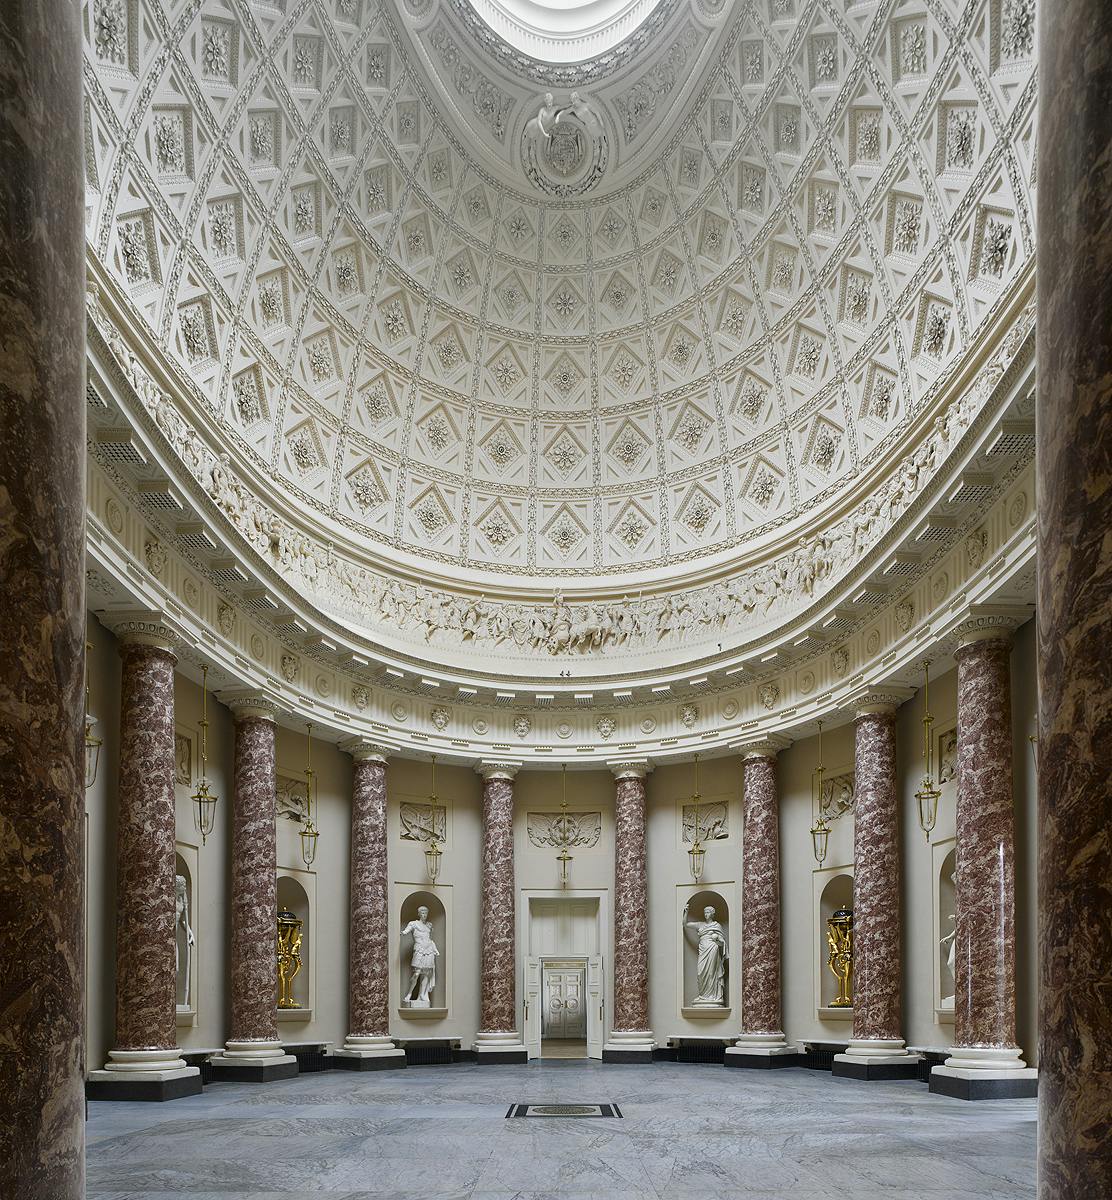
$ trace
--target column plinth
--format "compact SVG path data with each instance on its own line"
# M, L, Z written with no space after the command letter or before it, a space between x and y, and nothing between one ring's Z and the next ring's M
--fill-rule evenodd
M734 1046L727 1048L724 1061L727 1066L766 1068L793 1065L799 1060L796 1048L787 1044L782 1027L779 829L779 805L776 755L782 743L769 742L743 748L743 848L741 916L741 1032Z
M177 660L168 643L148 637L121 641L122 673L117 825L115 1043L104 1068L90 1073L87 1095L92 1100L163 1100L201 1093L200 1071L181 1059L176 1040L174 727L174 670Z
M268 701L252 697L229 700L235 719L231 892L230 1033L223 1052L209 1060L222 1079L246 1082L263 1082L297 1075L297 1059L284 1053L277 1031L277 933L275 800L276 782L276 710Z
M853 1032L846 1053L834 1056L833 1075L870 1080L913 1078L918 1074L918 1057L907 1052L901 1030L900 975L901 971L899 827L895 761L895 711L904 695L869 693L858 703L855 724L853 967Z
M969 1100L1037 1095L1037 1071L1027 1068L1016 1041L1015 908L1015 823L1012 781L1012 747L1009 632L983 628L963 641L955 654L958 669L957 728L957 838L955 862L955 1042L945 1063L931 1072L930 1090Z
M340 746L354 755L350 874L349 984L349 1032L341 1049L332 1052L336 1065L353 1070L376 1070L406 1067L405 1052L394 1045L389 1033L390 1009L390 985L386 750L366 743L351 743Z
M656 1040L649 1024L648 989L647 885L645 829L646 777L651 768L647 762L614 764L611 768L615 777L614 992L611 1033L603 1049L603 1061L631 1063L650 1063Z
M526 1063L528 1054L516 1025L516 888L514 875L513 782L517 769L516 764L484 763L477 768L483 780L482 812L483 816L481 890L481 1001L480 1024L473 1047L480 1063Z

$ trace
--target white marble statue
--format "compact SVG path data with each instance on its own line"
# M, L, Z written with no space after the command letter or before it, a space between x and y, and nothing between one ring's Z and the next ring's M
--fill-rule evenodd
M189 908L186 878L180 874L175 874L175 929L184 931L184 939L179 936L175 936L175 968L182 1000L177 1007L188 1010L190 1005L190 979L191 953L195 940L189 919ZM181 948L184 943L184 965Z
M439 951L432 937L433 927L428 919L429 911L427 907L420 906L416 920L410 921L402 930L402 936L413 935L413 950L411 960L411 979L403 1004L412 1008L430 1008L430 996L436 985L436 961Z
M725 980L728 945L723 927L716 919L716 910L711 906L706 906L703 911L703 921L687 921L689 906L685 906L683 917L685 936L691 939L694 932L698 945L697 976L699 992L692 1003L692 1007L719 1007L725 1005Z

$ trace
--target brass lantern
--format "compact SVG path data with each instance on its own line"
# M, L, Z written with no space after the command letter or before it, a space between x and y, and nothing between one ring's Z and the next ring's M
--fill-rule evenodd
M207 719L207 665L202 665L202 718L199 724L201 733L200 752L201 776L197 790L192 796L195 824L202 837L202 845L207 844L207 836L213 831L218 798L211 793L207 781L207 731L209 723Z
M699 763L699 756L697 752L694 756L694 786L691 799L694 807L693 840L688 852L690 869L693 880L698 883L702 875L706 851L701 838L700 804L699 779L698 773Z
M96 778L99 762L100 751L103 743L102 739L94 735L93 728L96 723L89 713L89 700L90 690L89 685L88 652L91 648L91 643L86 643L85 672L85 736L84 740L85 748L85 789L92 788Z
M307 786L306 797L306 817L299 835L301 843L301 854L306 867L310 867L315 860L319 836L319 831L313 821L312 815L315 786L315 777L311 764L311 738L312 724L307 722L307 752L305 773Z
M825 814L824 775L825 769L822 760L822 745L821 738L823 722L818 721L818 762L812 776L812 804L815 820L810 832L812 839L813 857L821 868L827 855L830 829Z
M438 799L436 787L436 768L437 758L434 753L431 762L431 789L429 795L429 803L431 816L429 838L424 853L427 875L431 883L435 884L439 876L442 856L442 852L439 847L436 832L436 810L438 806Z
M567 811L566 784L566 775L567 767L565 762L562 766L562 787L561 814L558 820L559 832L556 836L556 844L561 848L556 860L560 863L561 879L561 887L566 888L568 883L569 875L568 869L573 857L568 851L573 839L570 829Z
M933 718L929 708L929 663L924 661L924 714L923 719L925 772L921 785L915 794L917 802L919 823L925 834L928 842L936 823L940 791L933 779L933 739L932 734Z

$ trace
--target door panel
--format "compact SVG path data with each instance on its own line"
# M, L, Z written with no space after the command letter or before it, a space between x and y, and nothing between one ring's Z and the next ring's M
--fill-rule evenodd
M587 1026L588 1057L601 1059L602 1055L604 1023L604 981L603 960L601 955L594 955L587 959Z
M541 962L539 957L526 957L524 964L524 1040L529 1057L539 1057L541 1052Z

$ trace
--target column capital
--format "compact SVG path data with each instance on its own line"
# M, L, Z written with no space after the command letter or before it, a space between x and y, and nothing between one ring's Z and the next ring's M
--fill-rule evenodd
M125 613L111 614L112 619L108 623L121 646L146 646L172 655L176 661L178 650L185 645L185 640L179 632L167 624L162 613L156 610L133 610Z
M281 709L274 700L260 690L237 690L220 692L218 696L219 701L231 710L236 721L254 718L275 723Z
M388 759L397 752L397 747L381 742L356 736L338 742L338 749L351 755L355 761L375 761L384 766L388 765Z
M609 761L607 765L613 774L616 781L635 779L644 780L653 768L653 764L647 759Z
M780 751L787 748L791 743L791 739L779 734L770 734L762 737L736 741L729 743L731 749L735 750L744 760L766 759L776 759Z
M953 616L945 634L955 653L979 641L998 640L1010 643L1014 631L1032 617L1033 609L1028 605L986 604L967 605Z
M866 687L855 693L851 700L855 720L872 715L893 716L898 707L915 695L915 689L893 684L883 684Z
M490 761L483 760L474 767L476 771L483 779L485 783L497 780L509 782L513 781L521 764L517 762L496 760Z

